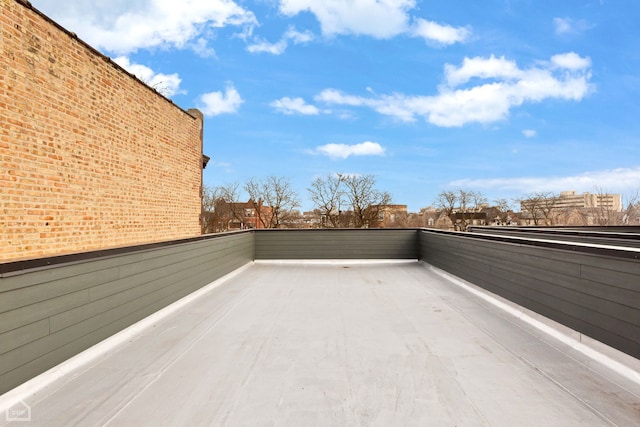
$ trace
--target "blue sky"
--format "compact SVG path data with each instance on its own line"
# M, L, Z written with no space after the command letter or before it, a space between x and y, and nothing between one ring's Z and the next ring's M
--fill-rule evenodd
M335 173L375 174L378 189L390 192L395 203L408 205L410 212L432 204L442 190L468 189L482 192L490 201L500 198L514 199L538 191L608 191L630 197L640 186L640 3L635 0L444 0L258 0L254 1L206 0L32 0L34 6L144 80L158 88L182 108L199 108L205 115L205 153L213 158L204 173L205 184L216 186L272 175L289 177L300 196L303 210L312 209L306 190L315 178Z

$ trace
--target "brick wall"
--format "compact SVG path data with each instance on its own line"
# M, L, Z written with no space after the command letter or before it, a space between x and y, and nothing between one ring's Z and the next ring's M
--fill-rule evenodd
M184 111L145 85L111 61L31 7L26 1L0 0L0 262L187 237L199 234L200 194L202 163L202 115L196 110Z

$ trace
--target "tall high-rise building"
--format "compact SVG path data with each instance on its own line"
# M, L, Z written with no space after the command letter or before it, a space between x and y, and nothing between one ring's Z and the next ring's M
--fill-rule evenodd
M612 211L618 212L622 211L621 194L594 194L587 192L580 194L576 194L576 191L563 191L555 201L554 206L555 209L571 208L605 208Z

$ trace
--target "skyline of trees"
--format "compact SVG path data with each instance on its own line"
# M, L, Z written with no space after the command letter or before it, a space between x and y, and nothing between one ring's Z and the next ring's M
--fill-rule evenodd
M640 189L623 200L622 210L618 211L603 204L586 208L558 208L556 204L560 195L550 192L533 192L511 200L497 199L491 204L482 192L464 189L441 191L431 205L421 209L421 213L409 213L414 216L429 211L437 211L452 219L456 229L465 230L483 210L490 208L489 221L496 224L506 224L516 215L521 222L525 218L528 225L548 226L569 224L576 225L630 225L640 223ZM262 228L273 228L290 227L302 221L303 214L297 209L301 206L299 194L294 190L290 178L269 176L262 178L251 178L242 186L237 182L215 187L203 186L203 232L221 227L211 227L223 218L233 218L241 223L247 214L236 206L250 202L262 206L253 210ZM316 178L307 189L309 199L313 204L313 214L319 217L319 226L326 228L364 228L379 223L385 207L393 204L392 194L378 189L375 174L362 175L338 173ZM595 194L601 199L611 194L598 187ZM248 197L248 201L241 200L241 188ZM520 212L512 207L517 204L521 207Z

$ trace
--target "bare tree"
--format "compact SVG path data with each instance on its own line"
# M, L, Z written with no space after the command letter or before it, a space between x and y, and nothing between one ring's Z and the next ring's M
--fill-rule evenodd
M545 223L545 225L553 225L553 211L556 203L558 199L558 195L548 192L544 193L537 193L537 197L541 200L540 206Z
M280 228L292 217L295 209L300 206L298 195L294 190L288 178L282 177L270 176L259 182L254 177L246 183L244 188L253 202L257 204L255 212L264 228Z
M455 210L458 199L457 193L454 191L443 191L439 193L435 202L435 205L444 211L445 215L451 217Z
M529 196L518 200L521 207L521 211L529 214L534 223L534 225L538 225L540 213L539 206L540 201L536 198Z
M468 227L478 215L481 210L486 204L486 199L483 193L460 189L455 191L443 191L438 194L435 204L450 218L455 228L461 231L466 231Z
M215 187L204 185L202 189L202 202L201 225L201 230L202 234L212 233L219 231L218 227L220 212L216 209L216 205L221 198L221 194L220 187Z
M552 225L552 216L555 205L558 198L555 194L548 192L538 192L536 193L532 193L519 200L521 206L521 210L530 214L534 222L534 225L539 225L541 221L544 221L546 225Z
M596 201L595 205L589 209L588 214L593 223L601 226L616 225L621 225L628 224L630 218L635 216L637 220L637 215L633 215L634 206L637 204L640 193L639 189L629 196L625 206L621 197L619 207L615 201L616 195L608 192L597 186L595 192Z
M321 217L321 223L323 227L327 227L338 228L342 226L341 221L341 215L346 203L345 194L342 183L343 182L339 175L330 175L324 178L318 178L313 182L308 190L311 200L318 210Z
M235 220L244 224L244 213L242 209L238 209L239 183L232 183L219 186L204 186L202 196L202 233L222 232L229 230L229 222Z
M391 203L391 195L387 192L379 191L376 187L376 180L374 175L356 175L340 173L322 178L317 178L308 189L311 198L324 220L323 226L337 228L351 227L358 228L369 227L376 223L386 206Z
M623 225L636 225L640 224L640 189L636 189L635 192L626 197L626 199L624 202L626 206L623 205L622 217L621 221Z
M614 206L608 203L612 195L604 190L600 187L595 187L595 203L588 209L587 214L590 218L593 224L600 226L617 225L619 220L621 223L621 216L618 211L615 210Z
M458 206L456 218L456 224L457 228L461 231L466 231L468 226L471 219L471 215L476 211L471 208L472 201L474 197L473 192L468 191L464 190L458 190L457 194L458 198Z
M509 217L508 219L510 209L511 209L509 201L506 199L502 198L494 200L495 207L497 211L497 217L500 224L505 225L509 223Z
M487 200L483 194L478 192L462 190L458 190L459 214L459 221L458 228L462 231L467 231L468 226L472 224L473 220L481 210L483 206L486 206L486 200Z
M483 208L488 206L487 199L482 193L478 192L474 192L472 191L469 196L472 207L475 212L480 212Z
M247 221L247 213L245 209L246 204L241 202L240 201L240 184L237 182L233 182L220 187L223 201L221 204L220 208L224 222L223 231L230 229L230 223L235 223L235 227L245 228Z
M380 191L375 188L376 180L374 175L364 175L338 174L339 180L344 184L345 194L350 206L353 217L352 224L354 228L358 228L369 227L375 220L376 222L385 206L391 204L391 195L387 192Z

